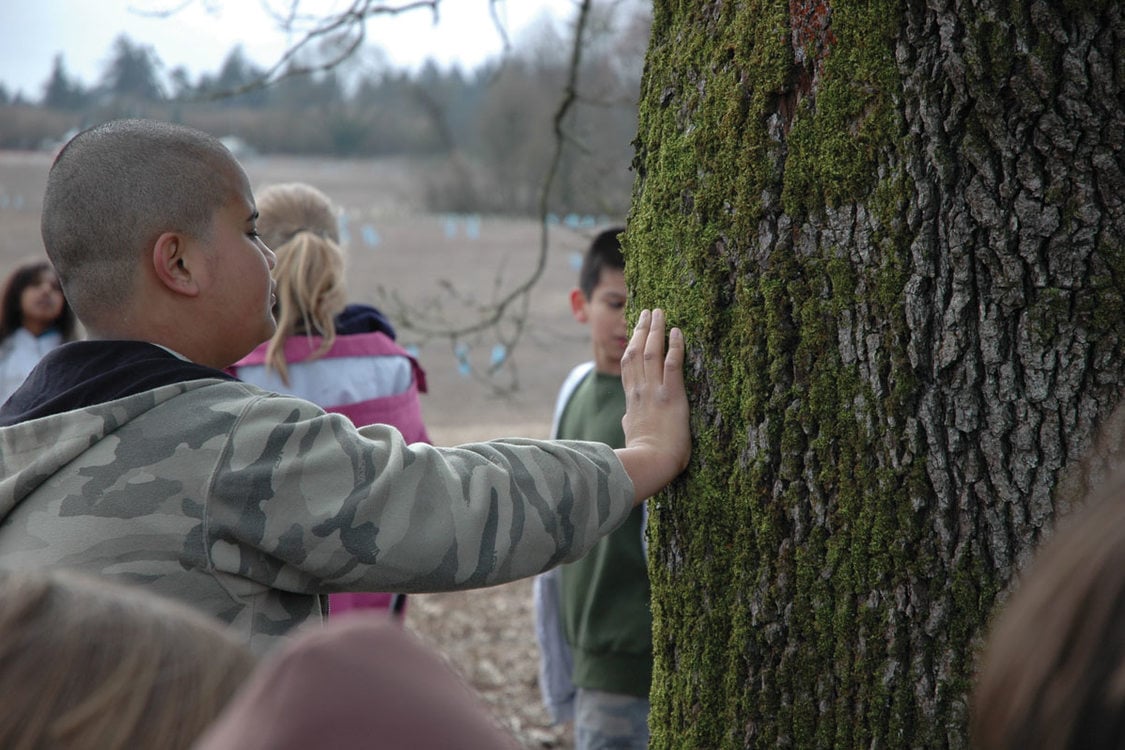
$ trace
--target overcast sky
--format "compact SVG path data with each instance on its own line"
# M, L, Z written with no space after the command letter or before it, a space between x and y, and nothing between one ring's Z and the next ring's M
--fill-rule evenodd
M239 43L250 60L264 68L275 63L288 41L266 9L285 10L292 0L0 0L0 80L12 94L21 90L27 98L38 99L49 76L54 56L61 53L67 73L88 86L99 80L117 35L127 34L134 43L151 46L168 71L184 65L193 80L203 73L216 73L230 50ZM431 12L417 9L394 17L377 17L368 23L368 39L383 48L395 66L415 67L430 56L447 65L457 61L467 70L502 51L502 40L491 19L488 0L440 0L440 23L435 27ZM512 39L546 14L567 23L575 13L575 0L501 0L496 8ZM308 12L323 12L350 6L354 0L301 0L300 7ZM144 13L171 9L180 8L170 17L152 17ZM410 0L383 0L382 5L406 5Z

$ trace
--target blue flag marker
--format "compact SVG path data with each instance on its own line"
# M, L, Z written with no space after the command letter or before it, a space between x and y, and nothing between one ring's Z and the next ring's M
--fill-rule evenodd
M465 217L465 232L468 239L474 240L479 239L481 227L481 217L477 214L473 214Z
M361 233L365 244L370 247L377 247L380 243L380 237L376 229L370 224L365 224L362 228Z
M497 366L505 361L507 356L507 349L505 345L501 344L495 344L491 351L491 363L493 366Z
M455 356L458 361L458 371L463 376L468 376L472 370L467 358L469 348L464 342L458 342L454 349Z

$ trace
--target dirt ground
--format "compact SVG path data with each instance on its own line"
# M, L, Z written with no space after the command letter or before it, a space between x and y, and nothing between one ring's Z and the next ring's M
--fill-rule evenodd
M505 436L546 437L555 393L570 366L590 357L585 331L570 316L567 294L575 282L577 256L605 221L552 225L541 279L536 283L521 316L524 331L517 345L506 353L511 367L485 382L465 373L465 363L482 372L501 354L496 337L488 334L463 341L460 348L439 331L479 320L479 311L531 277L539 258L540 232L537 222L490 217L428 215L421 210L421 183L415 167L396 161L327 161L250 157L242 162L255 188L279 181L303 180L323 189L344 208L349 239L349 289L353 300L375 304L396 319L402 344L414 347L428 378L429 392L423 396L424 417L435 444L448 445ZM483 590L410 596L406 624L444 654L490 705L498 720L510 728L525 748L570 748L573 743L568 729L550 726L536 689L537 656L532 623L529 580ZM43 254L39 231L41 199L51 154L0 151L0 271L22 258ZM405 324L409 320L428 323L437 333L422 333ZM403 312L394 298L405 300L409 309Z

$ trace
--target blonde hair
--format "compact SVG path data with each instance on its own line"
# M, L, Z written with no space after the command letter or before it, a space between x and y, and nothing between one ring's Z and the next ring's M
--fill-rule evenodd
M344 276L345 258L339 242L338 225L334 206L324 193L305 183L286 183L267 187L258 195L257 204L259 212L258 227L264 242L275 252L277 259L273 274L277 287L277 329L267 348L266 365L276 371L284 383L288 384L288 370L285 354L285 342L291 335L320 335L324 339L311 358L321 357L331 347L336 337L335 318L346 306L346 288Z
M6 699L0 718L0 747L16 750L50 747L71 750L109 750L158 747L164 750L188 749L250 674L256 662L247 647L225 632L220 623L182 604L139 589L67 571L0 571L0 692Z

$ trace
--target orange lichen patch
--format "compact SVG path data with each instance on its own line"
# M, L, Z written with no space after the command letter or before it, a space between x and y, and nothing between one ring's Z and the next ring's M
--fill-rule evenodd
M829 3L822 0L789 0L791 38L795 60L798 64L815 63L814 75L818 73L829 50L837 41L831 27L832 9Z

